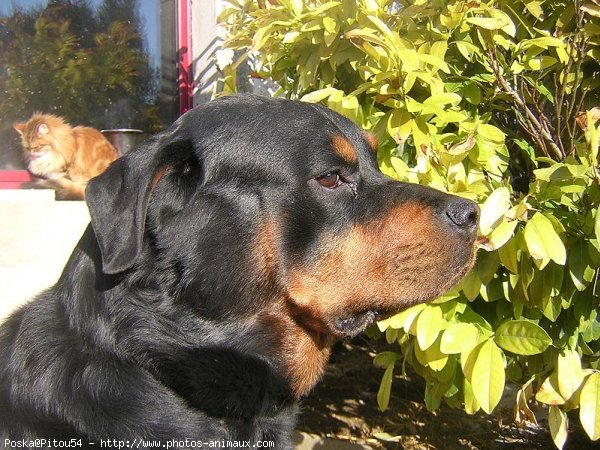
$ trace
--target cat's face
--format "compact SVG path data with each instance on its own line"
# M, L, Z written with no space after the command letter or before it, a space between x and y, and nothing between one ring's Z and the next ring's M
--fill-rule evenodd
M66 170L67 162L62 154L59 150L59 143L52 129L49 125L39 118L34 117L26 123L15 124L14 127L16 131L20 133L23 147L23 156L29 171L38 176L46 178L53 178L62 176Z

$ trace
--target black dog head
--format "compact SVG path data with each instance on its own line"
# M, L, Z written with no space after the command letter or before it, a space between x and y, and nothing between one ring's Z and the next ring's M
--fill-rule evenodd
M248 96L227 97L189 111L170 128L115 162L105 173L90 182L86 192L92 223L101 250L104 273L133 273L143 271L164 281L174 299L202 319L246 321L279 341L276 354L295 394L300 396L314 384L327 359L329 346L334 338L355 335L371 323L419 302L430 300L458 282L473 266L478 209L472 202L425 187L393 181L378 172L375 139L343 117L323 107L305 103Z

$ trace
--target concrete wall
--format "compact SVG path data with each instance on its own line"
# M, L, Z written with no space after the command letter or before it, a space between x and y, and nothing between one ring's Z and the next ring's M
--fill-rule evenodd
M221 40L219 27L217 25L217 17L223 6L223 2L219 0L191 0L192 40L193 69L194 89L194 105L205 103L212 99L220 74L215 63L215 53L219 48Z

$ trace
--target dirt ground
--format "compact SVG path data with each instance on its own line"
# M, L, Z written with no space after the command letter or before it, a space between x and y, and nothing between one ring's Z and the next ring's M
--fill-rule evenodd
M330 438L368 445L374 449L405 449L409 450L440 449L457 449L506 450L510 449L549 450L555 448L548 432L545 418L537 417L540 422L537 427L518 428L513 422L512 405L497 408L492 417L480 412L472 417L461 411L444 406L435 413L428 412L423 401L424 385L422 379L415 375L405 379L399 376L394 378L389 410L382 414L377 407L376 394L384 371L373 366L372 360L378 350L384 349L385 343L374 343L364 338L358 338L350 342L336 344L325 378L303 402L299 425L299 430ZM571 430L564 450L600 449L600 443L591 443L578 425L578 416L570 417ZM380 432L397 437L394 442L375 438Z

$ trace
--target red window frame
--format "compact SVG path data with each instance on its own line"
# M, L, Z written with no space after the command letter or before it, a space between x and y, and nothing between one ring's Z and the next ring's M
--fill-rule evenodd
M177 0L177 31L178 77L179 107L180 114L184 113L193 107L193 93L194 87L193 83L192 64L193 60L192 53L191 24L191 0Z

